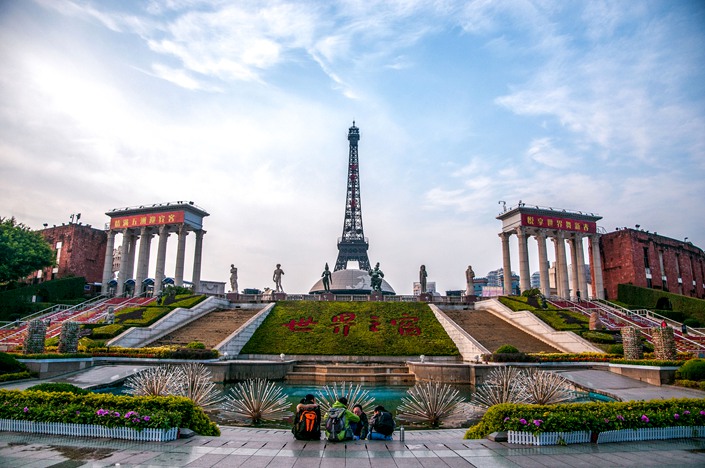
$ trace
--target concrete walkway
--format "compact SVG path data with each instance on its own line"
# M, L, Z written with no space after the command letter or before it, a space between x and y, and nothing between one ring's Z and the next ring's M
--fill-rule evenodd
M361 441L345 443L309 442L295 441L289 431L222 427L222 437L197 437L162 443L125 441L110 439L96 439L12 433L0 433L0 467L62 468L115 466L126 467L242 467L301 468L324 467L414 468L429 467L629 467L656 466L690 467L705 466L705 439L688 439L664 441L539 447L514 445L483 440L462 440L464 430L406 431L406 441Z

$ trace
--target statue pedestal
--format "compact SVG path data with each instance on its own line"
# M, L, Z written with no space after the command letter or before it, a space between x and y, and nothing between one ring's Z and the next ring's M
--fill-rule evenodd
M379 291L372 291L370 295L370 301L383 301L383 294Z
M463 297L463 301L467 303L472 303L476 301L477 300L477 296L475 295L464 295Z
M330 293L331 292L327 292L319 295L321 301L333 301L335 297L334 294Z
M239 300L239 294L237 293L226 293L225 296L227 300L234 302L238 302Z
M272 294L272 297L274 301L282 301L286 300L287 296L287 294L283 292L277 292Z
M432 295L429 293L421 293L419 296L419 301L424 302L431 302L432 300Z

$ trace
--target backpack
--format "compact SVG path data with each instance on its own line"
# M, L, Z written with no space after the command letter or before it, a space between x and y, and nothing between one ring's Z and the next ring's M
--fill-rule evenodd
M328 439L330 441L339 441L346 438L346 408L331 408L328 414L328 418L325 425Z
M373 427L375 431L386 436L392 435L395 428L395 424L392 415L388 412L384 411L379 413L379 417L375 419L375 422Z
M295 438L299 440L316 440L320 439L320 411L317 407L316 409L302 409L297 413L292 430Z

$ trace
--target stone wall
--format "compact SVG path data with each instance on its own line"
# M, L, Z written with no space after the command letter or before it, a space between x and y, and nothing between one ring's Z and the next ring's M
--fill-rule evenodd
M677 352L675 343L674 332L671 327L655 327L651 329L652 339L654 347L654 358L657 360L675 360L677 356Z
M24 344L24 354L40 354L44 352L45 346L45 339L47 324L44 320L38 319L29 322L28 326L27 335Z
M642 359L643 357L643 350L640 333L636 327L630 326L626 326L621 329L621 333L623 342L624 357L631 360Z
M66 321L62 323L59 341L58 350L59 353L75 353L78 351L79 331L80 325L78 322L70 321Z

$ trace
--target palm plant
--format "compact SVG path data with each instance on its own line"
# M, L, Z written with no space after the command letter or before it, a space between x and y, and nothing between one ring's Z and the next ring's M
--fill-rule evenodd
M402 403L397 410L397 417L402 420L427 424L433 427L439 427L443 420L454 414L459 408L459 404L465 401L465 398L460 396L460 392L449 385L435 382L426 382L415 385L407 391L408 397L402 397Z
M473 395L472 404L484 408L488 408L494 405L502 403L525 403L529 402L529 398L524 388L523 382L520 378L522 372L518 369L514 367L506 367L502 366L496 368L489 373L484 383L477 386Z
M375 398L369 394L369 391L363 390L360 384L356 384L344 382L334 382L332 386L325 385L317 394L317 399L323 413L328 411L339 397L345 397L348 401L348 408L353 408L356 404L360 404L365 413L369 413L372 411Z
M561 375L551 372L532 369L521 373L519 379L521 385L532 403L543 405L566 402L575 399L575 394L569 389L570 383Z
M233 386L225 397L220 406L222 410L232 415L233 419L244 422L249 421L254 424L264 421L279 421L292 416L287 399L282 387L264 379L250 379Z
M166 396L180 394L182 383L182 373L176 366L169 365L148 368L128 378L125 384L125 391L135 396Z

